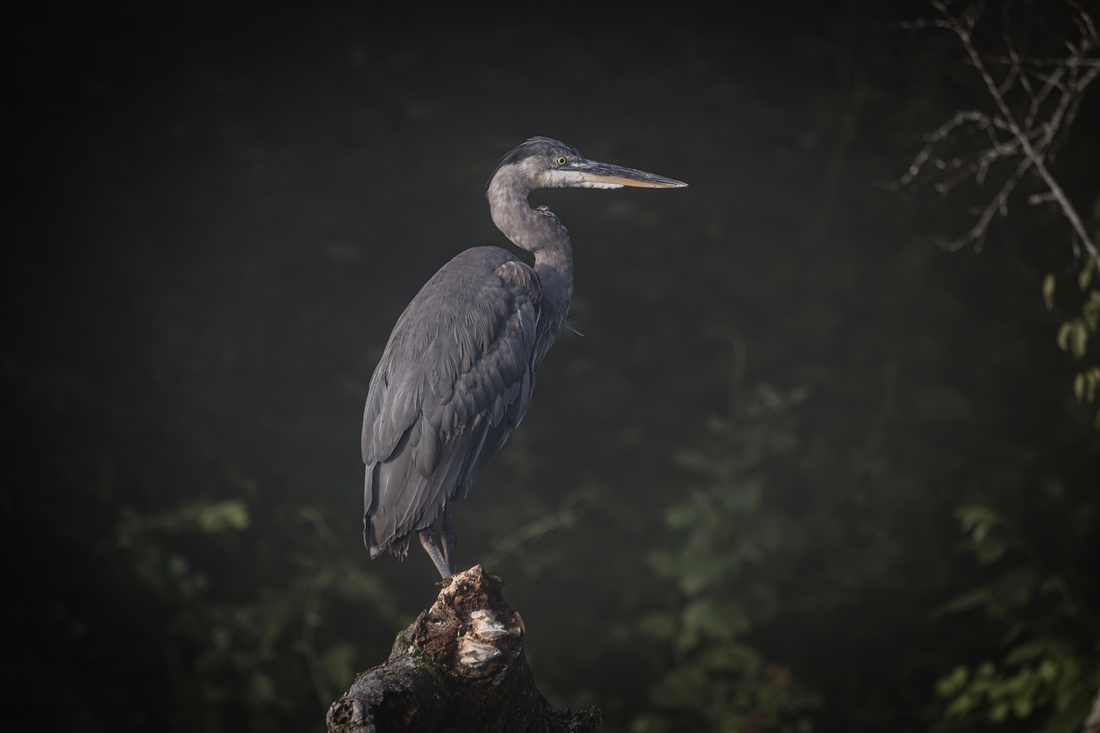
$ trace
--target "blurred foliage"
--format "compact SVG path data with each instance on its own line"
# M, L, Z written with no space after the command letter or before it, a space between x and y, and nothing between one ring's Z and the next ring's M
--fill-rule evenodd
M1085 586L1054 558L1044 558L1042 551L996 511L984 506L963 506L955 513L969 536L969 548L979 565L1001 568L988 582L942 604L934 613L941 615L979 611L1003 633L1000 658L957 667L937 682L937 691L947 702L939 730L982 729L984 724L1005 724L1012 720L1025 721L1028 730L1035 730L1035 721L1048 733L1060 733L1078 730L1100 688L1100 615L1088 592L1095 579L1086 580ZM1098 509L1096 492L1079 498L1068 515L1078 519L1065 529L1064 542L1080 543L1092 529ZM1053 487L1054 501L1066 501L1059 490Z
M764 557L776 553L789 537L791 522L764 504L764 464L771 460L785 460L800 446L788 411L807 396L802 390L784 394L764 384L747 401L744 423L715 418L710 421L711 437L695 450L682 452L679 463L708 480L706 485L692 489L664 512L667 525L685 538L675 549L655 549L648 558L656 574L676 587L672 609L650 613L639 621L640 632L669 645L671 662L651 690L652 711L634 719L632 731L714 730L719 731L810 731L813 727L808 712L821 704L820 698L793 677L790 667L766 662L759 651L746 644L743 638L757 620L770 616L779 600L767 576L758 571Z
M607 730L879 731L1029 729L1073 718L1094 677L1100 543L1095 514L1100 455L1092 412L1065 389L1081 369L1051 341L1052 327L1085 315L1091 287L1050 244L1057 222L1037 215L992 231L982 257L943 254L931 242L966 217L918 195L906 202L870 186L905 165L908 137L972 92L936 45L921 46L889 27L902 11L877 2L738 7L736 17L610 24L593 48L598 21L548 54L529 54L530 26L465 11L453 24L388 27L362 8L276 7L261 18L230 8L181 10L155 34L131 34L105 14L17 18L17 189L6 202L11 248L3 293L13 332L1 345L7 475L0 490L8 635L0 662L0 715L7 730L323 730L324 709L358 671L384 660L396 633L436 597L435 573L423 553L371 562L362 546L359 428L368 378L400 310L440 265L465 246L501 242L482 199L485 178L502 152L533 133L561 138L593 157L687 180L686 191L536 192L570 226L576 251L578 337L562 340L540 370L534 407L456 514L461 564L482 560L503 578L528 630L527 655L541 689L555 705L601 705ZM1056 168L1074 200L1095 198L1100 140L1088 135L1069 138ZM1095 129L1098 108L1087 99L1074 129ZM1085 321L1085 364L1099 342Z
M1100 271L1100 263L1096 259L1086 255L1075 274L1080 296L1079 302L1080 315L1062 322L1058 329L1056 339L1060 350L1070 353L1077 361L1084 360L1089 353L1089 340L1100 328L1100 290L1092 284ZM1094 364L1076 373L1073 380L1073 391L1078 402L1083 404L1095 402L1100 381L1100 365ZM1055 308L1054 296L1056 289L1057 277L1049 272L1043 280L1043 297L1049 311ZM1093 207L1093 219L1098 222L1093 239L1100 240L1100 196ZM1093 426L1100 431L1100 408L1098 406Z
M335 604L351 604L396 627L409 618L396 609L391 592L347 555L316 508L303 505L282 517L277 533L291 542L285 553L286 578L256 577L269 564L243 558L242 542L257 542L251 507L259 490L254 481L230 468L214 493L238 494L234 498L186 500L174 508L164 506L165 495L154 513L134 505L137 496L109 462L94 474L79 474L92 463L81 448L68 457L42 455L43 446L17 443L12 447L29 451L24 457L63 472L50 487L64 497L66 511L59 511L51 496L8 492L3 506L11 552L9 572L15 584L36 592L9 598L4 607L7 624L22 631L9 642L8 664L20 658L23 679L50 680L47 687L28 687L9 677L3 700L9 726L34 726L26 707L50 710L51 725L89 730L227 730L243 726L250 730L281 730L287 714L313 701L329 702L353 680L355 645L319 626ZM14 403L9 414L27 428L42 420L43 403ZM22 555L29 547L38 548L34 559ZM72 399L55 393L55 405ZM24 698L12 699L12 684ZM135 700L133 690L142 690L142 701Z

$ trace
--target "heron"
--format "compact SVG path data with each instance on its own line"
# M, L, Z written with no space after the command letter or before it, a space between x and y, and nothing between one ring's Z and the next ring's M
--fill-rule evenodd
M573 259L568 230L547 206L530 207L527 194L538 188L681 188L688 184L655 174L589 160L573 147L547 137L534 137L502 156L485 189L493 222L516 247L534 254L533 268L508 250L487 245L459 253L427 282L399 317L370 381L362 428L362 457L365 465L364 540L373 560L387 551L404 559L414 532L443 579L456 574L456 534L450 506L467 497L491 457L521 422L529 406L535 382L535 369L564 330L573 288ZM433 526L441 513L442 551L436 542Z

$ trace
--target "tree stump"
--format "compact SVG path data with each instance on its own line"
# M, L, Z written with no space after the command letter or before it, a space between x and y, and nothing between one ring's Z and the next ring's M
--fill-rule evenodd
M555 713L537 688L523 654L524 626L520 615L502 599L503 580L477 566L442 581L443 587L435 603L408 628L398 634L387 662L357 676L350 688L328 711L327 722L331 733L389 733L393 731L495 731L517 733L596 733L602 717L597 706L575 714L565 707Z

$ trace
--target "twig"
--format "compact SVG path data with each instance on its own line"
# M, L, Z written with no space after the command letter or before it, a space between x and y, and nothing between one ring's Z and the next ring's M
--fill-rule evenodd
M974 66L982 77L988 91L993 98L1011 131L1019 143L1026 157L1034 167L1048 187L1050 192L1060 205L1063 214L1070 222L1085 248L1095 258L1100 258L1100 253L1091 239L1074 207L1045 164L1044 156L1032 146L1031 141L1019 126L996 84L983 63L973 44L970 30L957 24L954 29L964 46ZM1076 86L1081 92L1100 72L1100 67L1093 67ZM1049 145L1061 119L1046 126L1048 131L1043 142ZM1069 101L1069 94L1063 94L1059 106L1059 112L1063 112Z
M985 8L985 0L970 4L958 13L953 13L948 2L929 0L941 17L900 24L908 28L938 28L952 31L957 36L995 105L995 115L976 110L960 110L935 130L923 136L924 143L905 173L893 183L877 185L894 191L933 177L936 192L946 194L971 177L981 187L992 170L1003 170L1001 163L1015 162L991 199L974 209L978 219L966 233L942 246L953 251L972 243L979 252L994 214L1007 215L1009 198L1021 182L1034 176L1046 189L1027 198L1030 205L1055 201L1076 235L1072 243L1076 252L1081 245L1092 257L1098 257L1097 246L1086 229L1078 213L1049 168L1061 140L1074 121L1086 88L1100 75L1100 59L1088 57L1100 46L1100 36L1090 16L1076 3L1068 2L1078 35L1075 40L1063 38L1048 29L1068 49L1065 57L1026 55L1010 31L1009 6L1005 6L1002 22L1002 37L1006 53L983 56L974 45L973 34ZM962 134L980 134L989 141L975 151L956 153ZM1007 98L1018 89L1023 109L1016 114ZM1007 67L999 84L990 71L990 65ZM946 146L950 157L936 154Z

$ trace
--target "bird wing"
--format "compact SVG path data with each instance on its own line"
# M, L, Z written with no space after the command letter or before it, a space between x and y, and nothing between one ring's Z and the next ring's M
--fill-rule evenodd
M503 249L485 247L465 251L441 269L422 289L399 319L372 379L364 413L362 451L367 470L364 487L366 544L380 551L392 542L403 550L410 532L428 527L448 501L464 499L495 449L500 446L522 418L528 406L533 379L532 369L541 292L536 272Z

